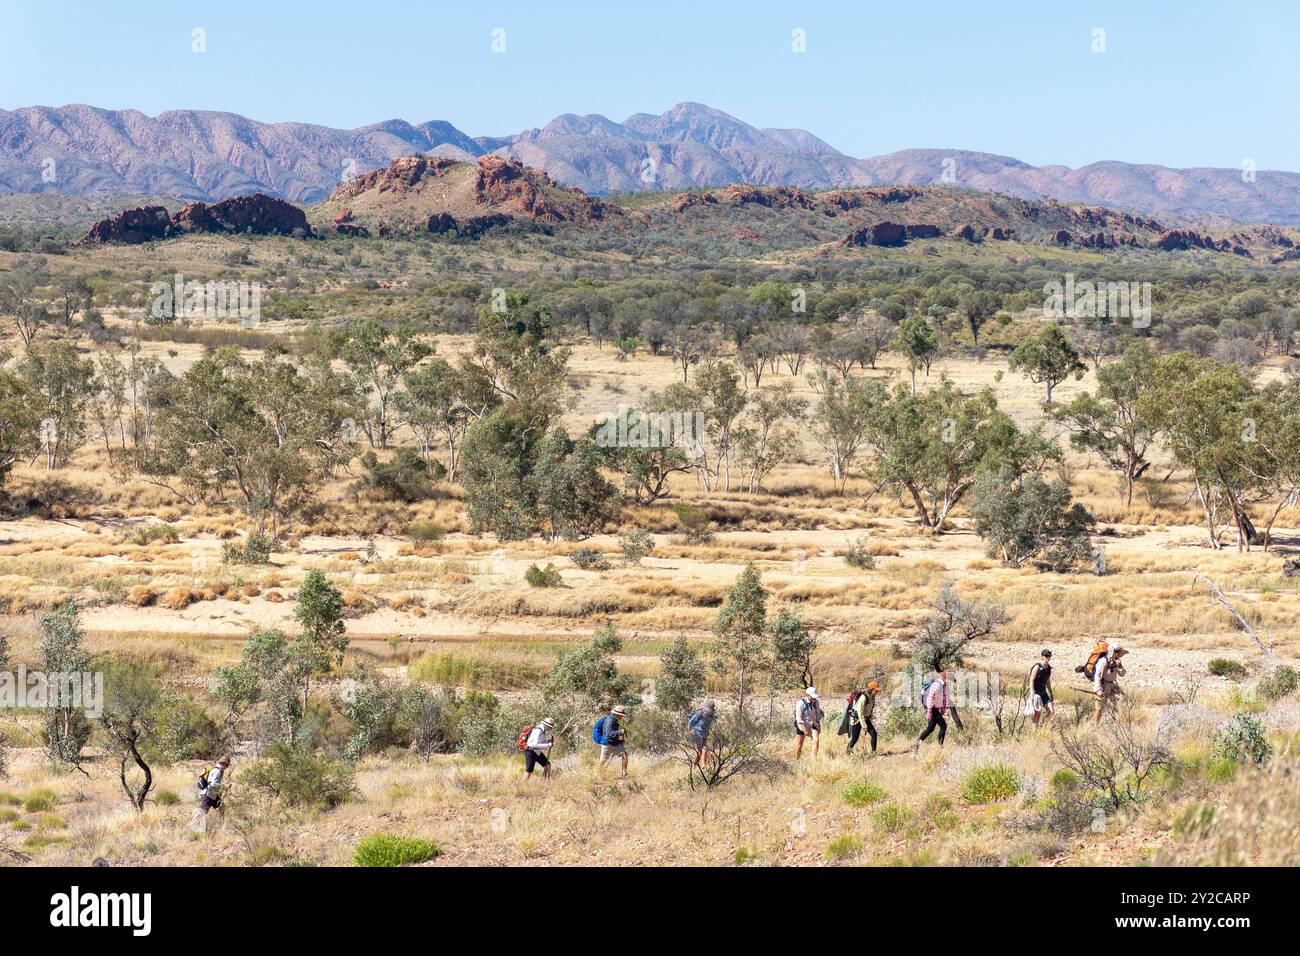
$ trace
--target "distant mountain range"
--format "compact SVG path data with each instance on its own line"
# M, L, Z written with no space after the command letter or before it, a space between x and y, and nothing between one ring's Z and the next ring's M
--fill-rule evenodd
M1300 173L1259 170L1249 182L1240 169L1181 169L1106 160L1073 170L1063 166L1035 167L1010 157L961 150L911 149L862 160L845 155L805 130L760 129L707 106L684 102L660 115L636 114L619 123L601 116L564 114L544 126L505 137L470 136L442 120L413 125L396 119L348 131L301 123L261 123L235 114L192 110L170 111L151 118L133 110L113 111L81 105L0 110L0 193L58 193L85 196L122 194L170 196L209 201L259 191L307 205L326 199L341 182L407 155L428 153L462 160L493 153L542 169L560 183L594 194L652 189L676 191L741 183L809 188L941 184L1026 198L1084 202L1189 219L1220 217L1242 223L1300 224Z

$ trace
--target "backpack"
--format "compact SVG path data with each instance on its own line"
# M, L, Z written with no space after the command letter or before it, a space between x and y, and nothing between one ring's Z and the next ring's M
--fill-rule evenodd
M921 707L927 707L926 703L928 696L929 689L938 681L938 678L933 678L923 683L921 691Z
M704 708L697 708L688 719L688 729L694 731L697 724L702 722L704 718Z
M592 739L594 743L602 745L608 744L603 732L603 728L606 718L603 716L594 723L592 734Z
M518 749L523 750L528 749L528 741L535 726L530 724L524 727L520 732L517 742Z
M1094 648L1085 665L1079 666L1075 668L1076 672L1084 674L1087 679L1091 681L1095 679L1097 665L1100 658L1108 658L1108 646L1105 642L1101 642Z

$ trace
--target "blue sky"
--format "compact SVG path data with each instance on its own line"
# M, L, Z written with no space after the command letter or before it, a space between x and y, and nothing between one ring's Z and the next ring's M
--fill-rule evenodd
M1300 61L1300 3L1129 0L1123 3L1038 2L771 2L719 3L652 0L581 2L333 2L104 0L6 0L0 10L0 108L81 102L154 114L176 108L227 110L265 121L297 120L349 128L391 118L448 120L471 135L514 133L566 112L603 114L618 121L635 112L657 113L685 99L705 103L759 126L804 127L850 155L869 156L909 147L963 148L1008 154L1032 163L1077 166L1105 158L1183 166L1238 166L1249 157L1261 168L1300 170L1300 113L1293 74ZM207 53L191 52L193 29L205 29ZM792 52L792 30L806 30L807 52ZM505 53L492 52L492 30L505 30ZM1091 51L1096 28L1105 30L1105 53Z

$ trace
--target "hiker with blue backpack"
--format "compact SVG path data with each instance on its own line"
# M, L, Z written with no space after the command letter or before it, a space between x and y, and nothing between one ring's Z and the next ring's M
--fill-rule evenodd
M716 703L711 700L706 700L701 707L694 711L688 720L687 736L688 742L694 746L695 752L693 763L698 767L707 751L708 740L716 715Z
M619 756L621 763L621 777L627 777L628 757L625 747L626 732L622 725L626 715L623 705L617 705L606 715L598 720L593 727L593 741L600 745L599 764L603 768L612 757Z
M926 709L927 725L913 745L913 751L919 750L921 744L937 727L938 731L938 743L942 747L945 741L947 724L945 718L952 702L948 684L948 670L939 671L938 677L923 685L922 696L923 705Z
M812 738L815 757L819 752L821 724L823 714L819 698L814 687L808 687L795 704L794 715L794 723L797 736L796 759L801 758L805 739Z

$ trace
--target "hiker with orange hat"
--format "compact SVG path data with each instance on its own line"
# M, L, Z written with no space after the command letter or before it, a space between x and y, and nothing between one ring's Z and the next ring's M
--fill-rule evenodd
M849 741L847 747L847 753L851 754L864 727L867 731L871 745L871 753L877 753L877 732L872 721L875 701L880 689L880 684L874 679L867 683L865 690L856 691L850 698L850 712Z

